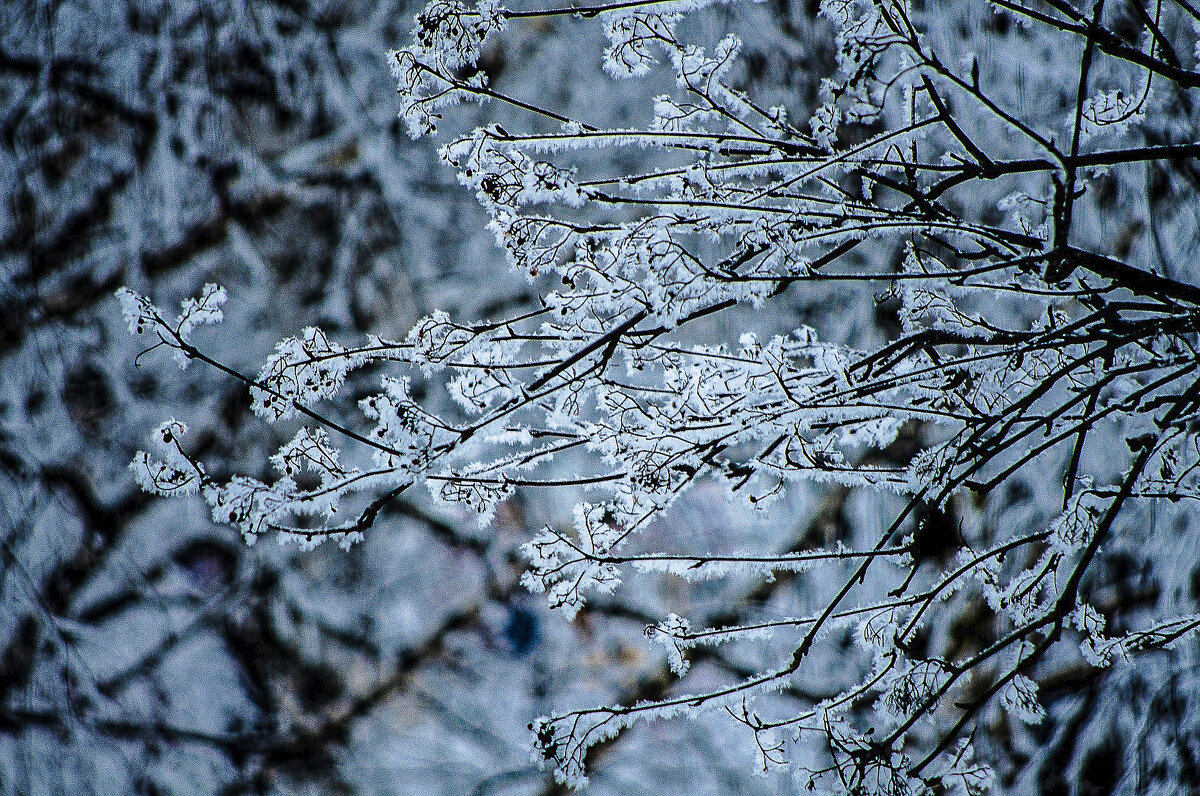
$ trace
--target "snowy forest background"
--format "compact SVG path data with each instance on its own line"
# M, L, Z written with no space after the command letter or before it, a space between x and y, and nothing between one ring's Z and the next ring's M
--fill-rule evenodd
M194 332L197 343L238 372L256 374L279 341L314 325L347 344L369 333L398 341L435 309L459 321L516 317L539 308L545 285L510 267L477 197L439 157L438 147L482 124L529 130L518 109L495 102L446 110L435 141L409 139L386 53L411 41L416 4L380 2L36 2L13 0L0 6L0 510L0 794L139 793L552 794L567 788L531 759L530 721L566 710L652 701L741 681L773 665L781 647L762 637L690 650L687 671L643 631L673 614L714 629L804 614L822 606L841 581L785 568L695 579L631 570L612 594L592 593L571 622L520 583L529 558L519 549L544 527L570 528L583 488L516 490L482 527L473 514L414 489L389 502L357 545L247 545L197 498L171 501L143 493L128 464L167 417L188 424L187 448L221 480L240 473L274 481L271 457L296 431L257 419L245 384L199 362L184 370L129 332L113 292L124 285L168 308L217 282L231 295L222 324ZM1021 722L1012 698L981 713L970 736L996 792L1060 794L1181 793L1200 785L1200 677L1195 636L1180 634L1101 669L1078 652L1045 658L1029 673L1038 691ZM808 782L804 744L777 766L748 713L715 712L631 725L585 750L590 793L795 793ZM659 549L807 551L871 546L904 502L850 483L796 481L763 510L729 499L726 484L700 478L642 533ZM604 29L590 20L561 15L515 19L478 54L478 66L501 92L616 128L646 126L672 76L617 81L602 68ZM1113 637L1173 615L1189 630L1200 593L1200 514L1193 501L1152 500L1124 517L1090 566L1084 588ZM1089 245L1184 286L1196 283L1200 175L1192 152L1091 175L1077 213ZM1090 19L1091 5L939 3L929 37L959 56L962 75L1011 88L1023 115L1048 120L1073 111L1082 45L1042 31L1006 6ZM688 35L710 47L731 32L744 43L728 79L739 91L787 108L801 129L823 101L822 81L839 71L837 16L809 2L716 5L686 20ZM1139 145L1194 145L1198 15L1189 4L1129 1L1095 12L1115 41L1175 64L1172 78L1136 108L1109 94ZM885 282L806 284L760 306L736 306L704 331L734 345L750 327L762 340L806 326L838 344L874 350L908 332ZM1031 460L974 503L964 498L927 512L918 562L953 562L954 536L990 527L1044 527L1062 510L1065 457ZM770 707L820 704L871 670L873 653L839 627ZM949 598L931 633L949 657L987 644L994 611L976 591ZM665 162L663 150L616 147L587 152L583 162L593 173L634 174ZM1123 426L1087 446L1070 471L1104 473L1140 450ZM1050 211L1026 195L987 223L1018 225L1033 237ZM903 469L927 438L910 423L878 458ZM885 242L851 254L853 264L899 272L901 248ZM984 148L1006 148L1006 132L968 111L960 121ZM459 411L433 382L417 396L434 413ZM1186 493L1195 420L1183 433L1177 488ZM377 388L377 372L347 382L347 406ZM845 147L882 132L869 121L840 130ZM1194 343L1195 297L1180 344ZM977 198L996 206L1007 190Z

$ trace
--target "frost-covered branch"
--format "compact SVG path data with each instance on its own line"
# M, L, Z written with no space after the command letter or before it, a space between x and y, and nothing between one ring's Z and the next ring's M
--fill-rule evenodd
M545 528L524 544L524 584L573 618L594 594L613 595L630 572L699 581L771 578L786 571L811 586L804 611L697 630L675 613L647 631L682 677L697 645L764 645L754 675L641 703L574 709L533 723L539 755L571 786L585 783L588 749L640 721L722 711L752 732L764 765L793 764L824 792L879 793L981 792L991 779L971 740L998 710L1031 724L1047 719L1037 680L1075 656L1101 667L1131 652L1165 648L1197 626L1194 611L1168 606L1135 631L1105 635L1105 620L1091 603L1101 546L1135 531L1147 515L1200 497L1197 381L1200 293L1190 263L1134 243L1144 223L1110 194L1143 196L1146 172L1178 173L1196 198L1195 155L1193 14L1173 6L1118 19L1103 5L979 3L996 27L977 32L917 3L826 0L821 11L837 43L836 63L812 108L797 96L775 106L756 97L739 65L744 42L688 25L712 4L690 0L512 12L488 0L477 6L436 0L418 17L413 43L391 54L404 119L413 137L432 134L452 105L500 101L502 118L446 143L440 154L488 215L499 250L539 290L541 309L506 320L469 324L437 312L419 321L403 341L339 342L315 327L281 343L250 386L254 409L266 421L311 420L276 454L274 483L239 475L220 485L178 442L183 427L164 425L162 459L140 454L133 467L144 487L161 494L203 493L216 518L253 539L269 529L291 539L356 541L389 499L417 484L489 522L498 505L520 489L561 489L575 505L571 522ZM674 90L654 97L643 124L572 118L571 111L495 89L481 63L489 43L538 18L575 15L603 26L603 69L615 79L673 78ZM657 549L649 530L700 484L716 484L764 515L806 483L864 493L888 520L800 550ZM130 329L153 334L157 346L237 374L188 339L194 324L218 320L220 292L211 286L172 323L144 297L121 294ZM813 296L838 296L889 317L885 333L848 331L825 318L780 329L778 320ZM791 714L786 691L837 659L836 696ZM380 389L351 407L337 400L352 371L378 370ZM1016 520L1006 516L1006 491L1036 481L1036 507ZM419 397L414 380L446 390L457 409L434 413ZM1011 60L1053 50L1062 62L1030 76ZM962 55L983 42L1018 55ZM1146 32L1136 44L1117 32L1117 22ZM978 625L966 639L960 624L972 612Z

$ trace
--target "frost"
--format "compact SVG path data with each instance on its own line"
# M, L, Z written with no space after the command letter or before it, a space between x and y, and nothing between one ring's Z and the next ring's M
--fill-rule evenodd
M283 447L270 459L282 476L293 477L305 470L320 475L323 486L328 486L332 482L352 474L339 463L340 451L331 446L328 436L324 429L314 429L302 428L291 441Z
M192 331L201 326L218 323L225 317L222 308L228 297L224 288L210 283L204 286L198 298L185 298L181 303L181 311L172 324L168 324L157 307L147 298L127 288L121 288L116 292L122 314L131 333L139 336L157 328L160 341L172 347L176 361L181 369L186 369L193 356L186 348L190 343Z
M318 327L307 327L300 336L281 341L259 374L256 385L251 389L252 406L256 414L269 420L276 421L292 417L300 408L309 406L338 392L352 363L343 356L347 349L331 340Z
M197 493L206 480L203 467L186 455L180 445L180 441L188 431L184 424L172 419L161 425L155 433L156 446L162 455L163 459L152 459L148 453L139 450L129 466L136 482L144 490L158 495L175 496L192 495Z
M441 67L452 69L476 63L480 55L482 45L489 35L501 31L505 25L504 8L495 0L484 0L473 8L455 0L433 0L417 15L412 33L414 39L424 52L434 58Z
M205 285L199 297L185 299L181 304L181 312L176 321L176 330L184 340L188 340L192 331L199 326L220 322L224 316L221 308L227 300L228 296L224 288L211 283Z
M397 90L403 106L400 114L413 138L435 133L441 110L457 104L465 99L485 97L486 77L482 71L468 73L464 78L457 75L478 63L484 43L490 35L503 29L506 19L503 8L493 0L485 0L473 8L455 0L433 0L417 18L412 35L417 45L392 51L389 55L393 77L398 81Z
M649 72L651 67L657 62L652 50L662 47L669 49L674 40L674 28L682 16L678 14L661 14L641 12L624 14L607 14L605 22L605 34L610 44L605 54L604 69L615 77L640 77Z
M1071 498L1064 513L1050 524L1051 543L1055 549L1063 553L1082 548L1091 540L1095 533L1097 517L1099 513L1099 502L1096 497L1085 492L1081 492Z
M1018 674L1013 676L1009 682L1002 690L1000 696L1001 702L1005 708L1019 720L1028 724L1038 724L1045 720L1047 714L1038 699L1037 684L1024 675Z
M1082 124L1080 132L1081 141L1085 143L1104 133L1118 135L1141 120L1145 112L1146 97L1129 97L1119 90L1113 90L1085 99L1082 106Z
M122 314L131 334L141 335L154 326L160 316L158 310L148 298L140 295L128 288L122 287L115 292L119 301Z
M690 625L687 620L674 614L670 614L664 621L656 625L651 625L646 628L646 634L649 639L665 648L668 656L668 663L672 672L681 677L685 676L690 666L690 662L684 657L684 651L693 644L686 638L690 629Z
M612 593L620 583L618 567L603 560L620 537L618 529L604 520L607 507L582 503L574 508L574 538L570 538L548 527L520 548L530 563L530 570L522 576L522 583L533 592L547 592L550 607L561 609L567 618L573 618L583 604L587 592Z
M934 699L938 691L948 679L948 675L943 665L936 661L922 661L907 669L889 676L886 689L880 703L883 713L892 717L902 718L917 710L921 710Z

